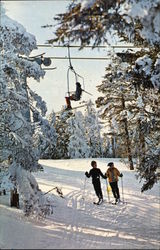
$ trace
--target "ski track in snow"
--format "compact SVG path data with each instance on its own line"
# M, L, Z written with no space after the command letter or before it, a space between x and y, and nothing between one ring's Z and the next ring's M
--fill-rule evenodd
M98 206L93 204L93 201L97 200L91 183L91 179L87 179L85 193L84 192L84 172L90 168L90 159L81 160L47 161L40 161L44 166L44 172L35 174L41 189L45 192L56 186L62 187L65 198L61 199L55 191L51 192L49 195L54 197L55 204L53 210L53 215L51 215L41 221L35 221L35 219L25 218L21 210L14 209L9 207L5 210L5 205L0 205L4 215L0 214L0 222L6 226L5 230L0 229L0 248L19 248L63 249L151 249L159 249L160 245L159 236L160 227L159 222L159 213L158 190L157 186L152 190L141 195L140 186L134 175L134 171L129 171L121 162L117 166L124 174L124 197L128 204L123 204L113 205L108 203L107 195L105 193L105 187L103 179L101 182L105 202ZM16 222L17 232L15 240L9 240L5 233L11 234L11 229ZM106 163L97 159L99 167L105 172L106 168ZM119 181L120 195L121 193L121 182ZM9 225L7 224L6 219L9 220ZM112 194L110 199L113 200Z

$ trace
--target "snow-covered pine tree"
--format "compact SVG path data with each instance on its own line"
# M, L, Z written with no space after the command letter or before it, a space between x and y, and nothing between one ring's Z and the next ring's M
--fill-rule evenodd
M138 82L138 86L142 84L145 88L149 88L150 86L160 88L160 70L159 66L160 62L159 58L160 44L160 29L159 22L160 4L159 0L150 1L150 0L142 1L144 0L126 0L122 1L116 0L109 1L101 0L84 0L80 2L74 2L70 4L66 13L60 14L54 19L60 23L55 33L56 37L47 41L51 43L55 41L59 41L63 43L68 42L78 41L81 43L81 47L91 43L95 46L102 43L108 43L112 42L111 36L116 37L117 41L122 41L130 42L137 46L142 47L142 49L147 48L147 60L148 62L152 61L152 67L147 67L144 74L140 74L141 77ZM151 180L150 175L155 175L153 183L155 183L159 177L156 169L160 166L157 163L150 165L146 157L146 163L139 171L139 175L146 180L145 189L150 187ZM150 81L147 80L148 70L150 71ZM136 72L137 70L135 62L132 70ZM142 54L138 56L141 62ZM144 64L141 65L140 72L143 68Z
M139 178L142 180L146 179L146 180L142 187L142 191L149 189L158 181L159 177L158 168L159 170L160 154L160 143L159 139L160 129L160 112L158 108L160 104L160 98L157 98L159 94L154 90L147 93L141 86L138 91L136 89L135 95L136 105L133 109L131 113L132 113L130 120L130 122L135 129L132 137L134 141L134 145L138 146L136 154L138 161L137 169Z
M74 116L69 119L68 120L68 130L70 134L68 146L68 154L69 158L73 159L74 158L87 158L91 155L90 148L87 141L86 134L84 118L83 114L79 111L76 111L74 115Z
M107 121L109 129L108 134L111 138L111 142L114 155L115 157L117 153L120 157L127 157L128 159L130 169L133 170L132 150L130 134L129 130L130 130L127 118L127 112L129 109L130 105L133 101L133 97L132 90L133 86L124 80L125 73L127 66L125 63L122 63L120 58L114 57L110 64L106 68L106 74L103 83L98 87L98 91L102 92L104 96L98 98L96 101L98 107L101 107L101 117Z
M56 37L48 41L52 43L55 41L59 41L63 43L70 41L79 41L82 47L92 42L93 46L103 43L109 43L112 41L111 36L117 36L116 38L120 40L128 41L137 45L141 45L144 47L149 46L147 45L159 46L160 35L159 21L159 11L160 5L159 0L152 0L154 1L146 0L145 2L142 0L126 0L122 1L116 0L111 1L101 0L84 0L80 1L75 1L70 4L66 12L58 15L54 19L58 22L59 26L55 33Z
M106 72L109 69L108 73L105 74L102 84L98 85L97 88L99 92L100 92L102 96L98 97L97 101L96 99L96 104L99 109L99 115L104 122L103 126L105 131L103 135L103 137L107 138L107 142L104 146L106 152L109 152L109 155L114 158L120 156L118 150L118 142L117 125L114 117L114 113L117 106L118 111L119 109L119 105L117 105L117 103L116 96L113 96L112 91L114 94L114 91L112 81L112 77L109 66L106 68ZM106 146L110 148L107 150Z
M49 159L54 158L54 154L56 153L56 148L57 136L55 128L55 120L56 120L54 111L52 111L50 115L46 118L48 119L43 118L39 113L36 113L36 122L34 123L35 127L35 132L33 136L34 140L34 146L37 150L37 153L41 159Z
M158 83L154 84L154 89L152 79L157 79L157 76L155 76L160 70L158 70L158 62L156 59L156 65L154 59L153 61L154 56L148 57L145 51L140 51L135 53L128 53L126 57L123 53L118 55L125 61L129 61L130 67L125 77L130 79L131 85L135 87L132 91L134 96L134 103L130 103L130 108L128 114L128 120L132 127L132 138L133 142L132 145L135 145L135 152L138 159L138 164L137 168L138 174L141 180L147 179L146 180L142 187L142 191L146 190L151 187L157 182L159 178L159 174L157 170L160 166L159 165L159 151L156 150L160 147L159 140L160 125L159 111L158 107L160 99L159 92ZM150 91L146 91L146 87L147 85ZM143 57L139 57L140 54Z
M56 150L57 138L57 134L55 129L56 117L55 113L52 109L52 112L47 116L46 125L47 125L44 131L44 132L46 135L46 145L42 152L41 157L41 158L48 159L54 159L56 156Z
M93 103L94 102L90 101L87 103L87 107L84 115L84 119L86 132L86 136L88 144L90 148L90 154L92 158L96 158L104 156L103 155L103 149L102 144L101 129L100 122L98 118L98 115L94 107L93 108Z
M55 123L55 114L53 110L49 119L49 121L45 118L47 110L46 104L38 94L33 91L28 87L28 95L30 104L30 108L31 120L33 124L32 127L34 127L34 136L33 134L34 142L34 146L36 150L37 154L41 158L52 158L48 155L52 154L53 155L55 150L56 140L57 137L56 132L54 127ZM53 151L51 152L49 154L49 151Z
M103 157L106 158L115 158L115 155L113 149L115 149L114 145L111 143L113 143L115 142L110 140L113 138L114 140L113 135L114 134L110 134L112 135L111 139L110 136L108 133L108 130L107 132L103 132L102 135L103 143L102 141L103 145L102 143L103 149ZM104 126L104 131L105 129L105 124Z
M15 188L17 188L22 198L23 204L23 208L26 214L35 213L41 215L48 211L46 200L38 186L37 182L31 172L36 171L39 165L38 162L38 157L34 148L33 139L32 137L34 132L31 122L30 111L30 107L27 88L27 77L32 77L38 81L42 77L44 76L44 72L37 63L29 60L28 57L31 51L36 48L36 42L35 37L27 32L23 26L8 17L5 13L3 6L1 6L1 27L0 25L1 33L0 39L1 57L1 68L0 91L1 96L0 107L1 118L0 123L0 160L1 164L9 160L9 172L10 178Z
M68 129L68 122L67 122L69 118L73 116L73 115L72 111L65 111L63 108L62 111L57 114L56 117L55 128L57 135L57 140L56 149L55 158L58 159L67 159L69 158L68 153L68 148L70 133Z

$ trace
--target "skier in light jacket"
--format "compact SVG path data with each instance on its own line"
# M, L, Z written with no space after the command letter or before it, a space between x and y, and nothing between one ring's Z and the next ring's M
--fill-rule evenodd
M114 164L115 163L111 162L109 163L108 164L109 168L107 169L106 174L105 174L109 181L109 183L111 187L113 195L115 199L115 201L116 203L120 201L120 197L118 185L118 177L123 177L123 174L119 172L119 171L115 166L114 168Z

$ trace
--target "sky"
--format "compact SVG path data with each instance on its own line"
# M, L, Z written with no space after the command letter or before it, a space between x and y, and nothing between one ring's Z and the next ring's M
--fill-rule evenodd
M56 28L57 23L52 18L57 14L65 12L68 5L69 1L62 0L56 1L51 0L49 1L3 1L6 9L6 14L11 18L22 24L26 29L27 31L36 36L37 44L43 44L47 43L47 40L53 38L55 28L43 28L41 26L48 24L55 24ZM65 59L61 59L59 60L52 60L50 67L56 67L56 70L47 70L44 78L37 82L32 79L28 79L28 84L32 90L33 90L43 98L47 105L47 115L53 110L56 112L60 111L65 104L65 96L67 93L67 72L69 65L69 61ZM93 103L100 94L97 91L96 86L101 84L101 82L105 73L105 68L110 60L79 60L75 59L77 60L72 60L72 65L76 72L84 78L84 86L85 90L92 94L92 96L87 94L83 92L82 96L81 101L87 101L91 99ZM85 49L80 52L77 48L73 48L70 52L72 57L107 57L107 52L108 48L104 49ZM67 57L68 53L67 48L40 48L32 52L31 56L40 54L41 53L46 53L45 55L46 57L63 56ZM75 91L75 77L73 73L70 73L69 81L70 91ZM72 102L73 107L81 105L79 102ZM78 79L82 85L83 83L82 79Z

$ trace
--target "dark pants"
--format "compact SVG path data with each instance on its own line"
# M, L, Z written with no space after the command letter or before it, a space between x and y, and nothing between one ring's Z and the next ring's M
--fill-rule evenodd
M99 199L103 199L102 189L101 188L101 184L99 179L97 179L97 180L92 182L94 187L95 192Z
M67 106L67 108L71 108L71 100L76 101L80 100L80 97L79 99L77 98L76 98L75 94L72 95L68 97L65 97Z
M110 182L110 184L114 198L119 199L120 197L118 185L117 181L115 182Z

